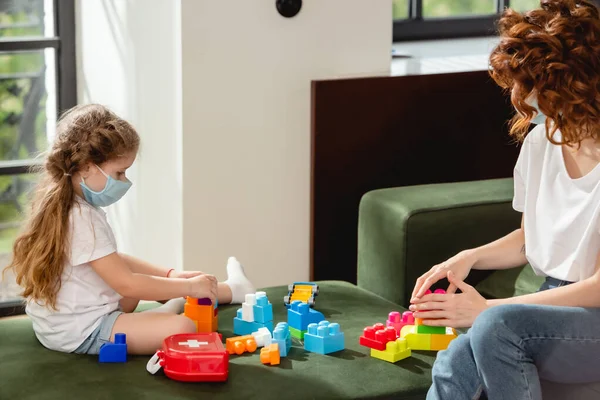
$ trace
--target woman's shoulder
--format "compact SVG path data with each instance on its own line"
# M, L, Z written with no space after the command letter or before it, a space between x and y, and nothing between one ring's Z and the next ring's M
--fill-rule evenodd
M548 139L546 133L546 128L544 124L540 124L533 128L528 134L525 138L523 145L533 147L545 147L552 144ZM559 134L558 130L555 135Z

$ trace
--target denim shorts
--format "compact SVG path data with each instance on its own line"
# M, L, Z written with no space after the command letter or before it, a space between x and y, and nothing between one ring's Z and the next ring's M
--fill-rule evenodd
M85 340L74 352L78 354L98 354L101 347L106 343L110 343L112 329L119 315L123 314L121 310L116 310L105 316L104 316L100 324Z
M573 283L574 282L565 281L550 277L546 277L545 281L543 283L539 289L538 291L541 291L555 288L568 285Z

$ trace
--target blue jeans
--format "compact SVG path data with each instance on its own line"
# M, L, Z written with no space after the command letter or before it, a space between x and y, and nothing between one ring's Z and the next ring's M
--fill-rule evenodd
M503 305L490 308L479 315L470 330L452 341L447 350L439 352L432 371L433 383L427 395L427 400L467 400L485 398L492 400L542 400L540 379L562 383L587 383L600 381L600 308L585 308L532 305ZM548 279L539 290L546 290L569 283Z

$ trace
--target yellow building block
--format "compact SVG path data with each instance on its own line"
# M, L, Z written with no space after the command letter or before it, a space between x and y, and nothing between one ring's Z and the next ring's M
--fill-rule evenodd
M400 335L401 338L405 337L408 334L412 333L416 333L416 327L413 325L406 325L401 328Z
M450 342L457 337L455 334L432 334L431 337L431 350L439 351L440 350L444 350L448 347Z
M374 349L371 349L371 357L383 360L391 363L395 363L403 359L407 358L411 356L411 349L408 347L406 339L400 338L395 341L388 342L386 345L386 350L382 351Z
M432 334L428 334L408 333L405 337L408 347L412 350L431 350L431 338Z

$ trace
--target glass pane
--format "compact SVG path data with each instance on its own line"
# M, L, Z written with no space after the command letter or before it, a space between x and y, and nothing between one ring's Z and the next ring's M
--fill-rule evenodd
M434 18L457 17L466 16L487 15L496 14L496 0L423 0L423 16L426 18Z
M510 3L510 8L514 9L514 10L522 12L531 10L532 9L540 8L540 0L511 0Z
M15 160L35 158L41 152L45 151L54 134L56 119L56 95L54 49L11 53L0 53L0 168L4 160Z
M30 199L30 195L38 177L36 174L21 174L23 175L0 176L0 307L2 307L2 303L18 298L21 289L16 285L13 275L7 271L6 276L2 279L1 271L10 263L13 242L19 230L20 223L25 209Z
M53 4L53 0L0 0L0 40L12 37L31 37L54 36Z
M395 20L408 18L408 6L409 0L393 0L393 19Z

